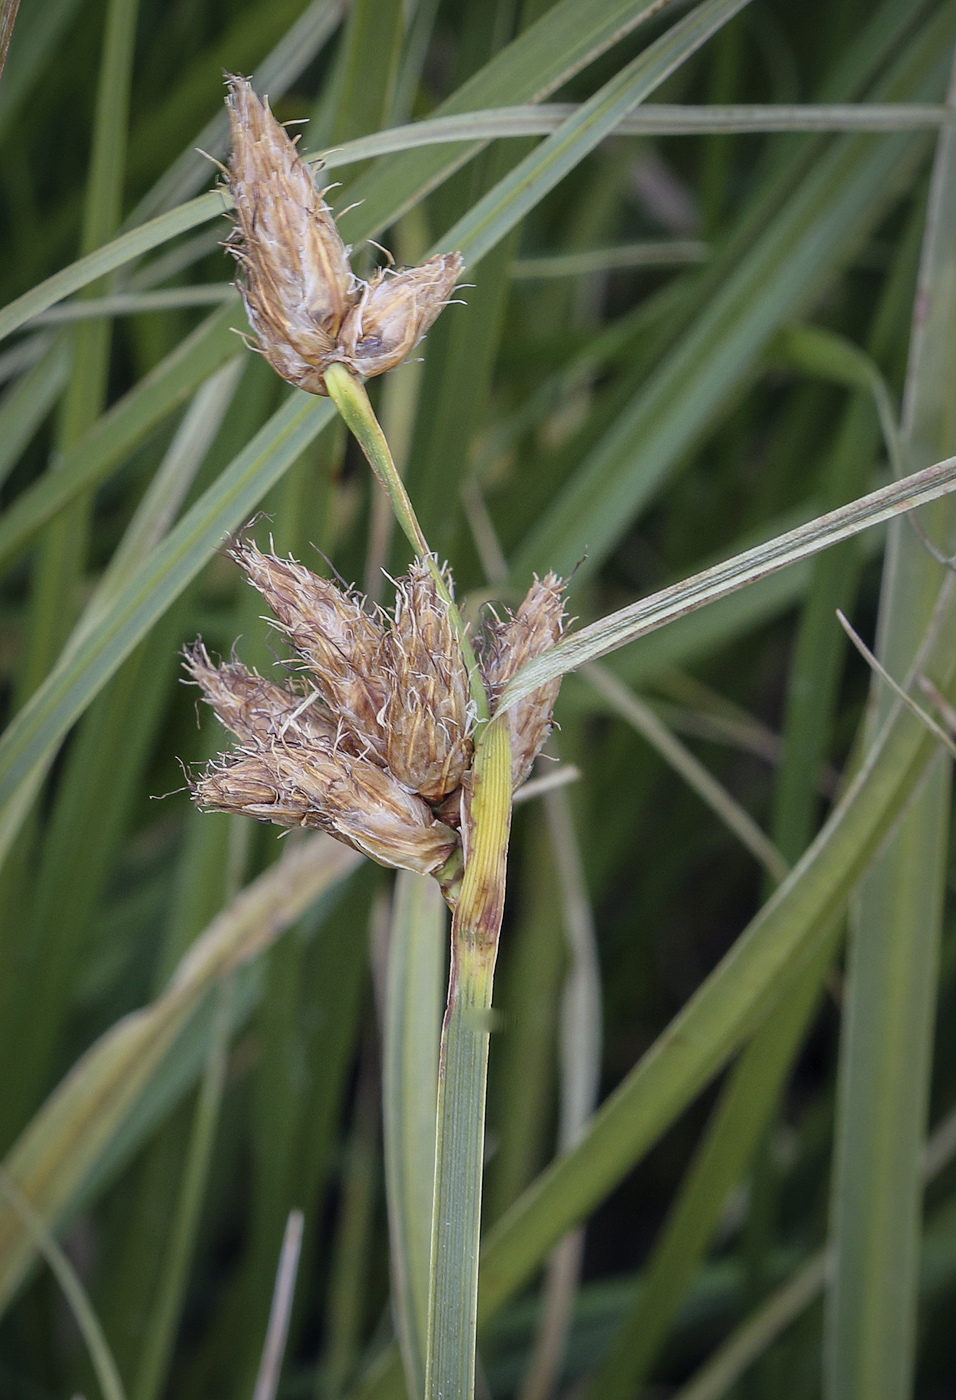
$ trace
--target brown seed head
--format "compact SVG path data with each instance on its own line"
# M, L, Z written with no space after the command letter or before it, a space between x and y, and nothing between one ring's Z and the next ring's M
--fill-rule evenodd
M228 550L265 599L285 633L314 676L316 687L331 710L346 723L361 748L369 749L373 757L385 758L385 739L379 718L386 698L378 661L384 635L382 625L365 611L359 598L342 590L295 561L266 554L245 538L236 538Z
M402 788L389 774L366 760L344 752L334 743L325 740L305 746L277 746L214 763L194 785L194 798L203 809L242 814L290 827L299 826L324 830L383 864L429 874L445 863L457 844L457 834L433 818L426 802Z
M236 228L231 247L241 267L240 288L261 350L280 375L310 392L324 394L323 372L333 358L342 321L357 296L358 285L330 210L289 135L243 77L228 76L228 101L233 147L227 181L236 206Z
M236 207L235 232L228 245L242 268L239 285L260 350L282 377L308 392L325 395L325 372L333 362L342 362L366 379L398 365L430 327L447 301L464 264L459 252L436 256L418 267L377 273L367 284L355 277L331 212L294 143L244 77L227 76L232 153L226 179Z
M420 341L448 301L455 284L463 269L463 259L458 252L434 256L421 265L396 272L379 271L364 288L358 300L345 317L340 336L340 355L348 365L364 378L374 377L398 365Z
M492 712L505 685L525 662L540 654L560 638L564 629L564 581L549 572L542 581L537 578L515 614L489 630L482 668ZM509 711L512 745L512 778L516 787L526 778L551 729L551 717L560 687L560 678L537 688Z
M457 634L426 561L418 559L398 586L393 626L382 647L386 695L383 723L386 739L386 763L399 782L435 802L456 788L473 755L471 736L475 720L470 699L468 678Z
M337 725L330 715L319 710L306 692L273 684L239 662L230 662L217 667L212 662L202 641L185 650L185 666L192 679L201 687L205 699L214 710L222 724L234 734L245 748L270 747L278 742L300 743L330 742L336 738Z

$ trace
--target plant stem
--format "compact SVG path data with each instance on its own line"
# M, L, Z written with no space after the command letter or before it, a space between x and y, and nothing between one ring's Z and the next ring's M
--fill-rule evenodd
M395 516L417 555L427 563L456 628L480 725L476 739L472 787L464 796L465 859L463 873L451 863L440 880L450 904L461 885L453 915L450 982L440 1052L425 1378L425 1400L470 1400L474 1396L477 1313L478 1262L488 1048L494 969L503 910L512 793L510 728L507 723L490 723L487 697L467 631L435 556L431 553L360 378L339 363L331 365L325 375L326 389L389 496Z
M348 427L359 443L376 477L387 493L397 521L418 557L425 560L434 578L439 594L447 605L458 635L469 680L471 697L477 708L478 719L487 721L490 714L487 698L477 661L465 625L435 556L429 548L402 479L395 466L387 441L373 410L361 379L343 364L334 362L325 372L325 383L328 394Z
M473 790L466 808L468 850L461 890L452 925L451 973L440 1055L425 1386L425 1400L471 1400L474 1394L480 1216L488 1049L494 968L504 903L506 862L511 812L511 743L508 725L492 722L481 731L476 747Z
M428 557L430 551L404 484L394 464L387 441L373 410L361 379L341 363L333 363L325 372L325 381L327 392L350 430L358 441L378 480L388 494L396 519L419 558Z

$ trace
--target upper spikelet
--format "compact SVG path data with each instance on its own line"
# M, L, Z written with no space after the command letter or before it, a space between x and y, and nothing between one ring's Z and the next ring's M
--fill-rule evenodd
M235 205L235 229L228 245L242 268L238 283L261 351L281 376L309 393L326 394L324 373L332 363L342 362L366 379L399 365L432 324L450 296L464 263L457 252L438 256L415 268L378 273L368 284L355 277L331 212L293 141L244 77L227 76L232 152L226 180Z
M551 646L560 638L564 629L564 582L550 571L542 580L536 579L515 614L489 628L482 662L482 669L492 709L505 685L525 663ZM534 690L508 712L512 743L512 773L514 786L520 784L527 776L551 729L551 717L560 687L560 677Z
M322 370L330 361L342 322L355 297L357 284L331 212L291 139L244 78L229 77L228 106L233 149L226 181L235 204L236 228L229 245L242 269L239 285L261 350L283 377L314 393L324 393Z
M344 361L365 379L380 374L398 365L421 340L448 301L456 281L463 269L463 259L458 252L435 256L419 266L393 272L389 270L378 272L363 289L358 300L344 320L338 345Z

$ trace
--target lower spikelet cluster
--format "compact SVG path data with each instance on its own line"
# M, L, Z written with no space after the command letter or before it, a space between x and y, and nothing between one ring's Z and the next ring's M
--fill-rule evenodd
M284 826L322 829L382 864L433 875L445 865L461 843L457 827L461 790L469 786L476 715L459 638L427 561L418 559L398 582L392 614L372 614L362 598L316 575L295 560L279 558L241 537L228 550L267 602L302 667L283 685L274 684L237 661L215 665L201 640L186 651L186 669L239 747L215 760L191 785L200 808L248 815ZM534 584L518 611L484 629L480 664L491 705L520 666L552 644L564 630L563 583L551 574ZM515 786L524 780L549 732L558 681L532 693L510 711Z

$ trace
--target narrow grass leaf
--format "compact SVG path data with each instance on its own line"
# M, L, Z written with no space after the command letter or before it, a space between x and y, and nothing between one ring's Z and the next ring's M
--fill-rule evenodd
M232 328L240 324L236 311L226 307L201 325L107 412L61 460L56 471L48 471L35 483L22 492L0 518L0 564L7 563L29 544L39 530L69 503L98 484L116 467L149 430L184 401L209 376L235 355L239 342Z
M638 105L746 4L749 0L705 0L617 74L554 133L492 189L437 244L438 251L460 249L469 265L478 261Z
M835 1263L826 1309L823 1391L828 1400L864 1394L876 1400L902 1400L911 1394L916 1362L916 1320L921 1214L921 1160L928 1108L940 943L948 861L948 822L951 794L949 763L941 759L862 885L854 915L840 1051L831 1226ZM956 305L952 280L956 255L956 136L949 126L939 136L913 320L903 430L905 456L915 461L955 449L956 431L951 410L951 369L956 353ZM922 631L938 609L946 573L902 520L891 529L882 596L878 659L891 675L905 676L918 653ZM953 501L941 501L921 519L921 525L946 546L956 521ZM869 719L869 733L898 700L878 684ZM948 96L956 98L956 76Z
M320 835L303 842L249 886L222 912L183 958L163 995L153 1004L122 1019L94 1044L57 1088L8 1154L3 1167L50 1228L54 1227L143 1093L166 1053L211 986L260 955L307 907L360 864L360 856L330 838ZM34 1256L36 1246L19 1216L9 1207L0 1214L0 1306L6 1306Z
M277 1393L290 1323L304 1227L304 1215L299 1209L289 1213L278 1265L265 1342L259 1371L257 1375L252 1400L274 1400Z
M427 1311L439 1039L441 1026L446 926L445 906L436 882L409 871L397 875L389 939L383 1059L383 1109L385 1160L394 1307L409 1395L417 1395L423 1391Z
M573 634L521 668L502 693L498 708L508 709L543 683L600 657L676 619L854 535L906 511L950 493L956 486L956 458L951 458L873 492L770 541L613 613Z
M37 764L45 761L100 688L172 602L195 577L224 538L250 516L262 498L328 422L334 411L330 403L296 392L173 529L161 546L154 550L86 638L82 652L55 669L0 739L0 813Z

